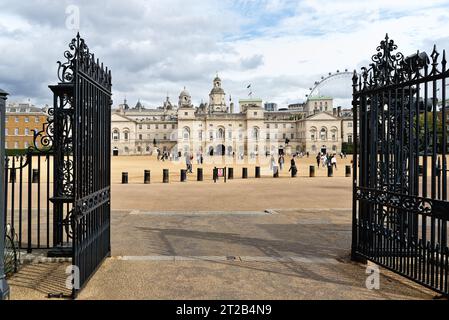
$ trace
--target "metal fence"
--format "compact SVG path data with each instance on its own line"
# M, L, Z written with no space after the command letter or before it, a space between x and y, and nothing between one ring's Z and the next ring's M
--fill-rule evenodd
M355 143L353 201L353 231L352 252L354 260L363 257L415 281L444 295L448 295L448 230L449 208L447 184L447 164L449 115L446 97L446 80L449 76L446 66L445 52L441 55L435 46L430 56L424 52L419 52L407 57L397 51L397 45L387 35L378 48L370 66L362 69L361 74L354 73L353 84L354 130Z

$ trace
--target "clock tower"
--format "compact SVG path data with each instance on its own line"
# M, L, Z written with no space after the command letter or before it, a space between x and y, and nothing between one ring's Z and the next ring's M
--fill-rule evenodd
M211 114L212 113L223 113L227 112L226 100L225 97L226 95L221 85L222 85L221 79L217 75L215 79L213 81L213 87L211 91L209 96L210 98L209 106Z

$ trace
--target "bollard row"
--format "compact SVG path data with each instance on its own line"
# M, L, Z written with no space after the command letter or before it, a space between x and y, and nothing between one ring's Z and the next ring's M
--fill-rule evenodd
M151 170L144 170L144 184L151 184ZM180 173L180 182L187 182L187 170L181 168ZM197 181L204 181L204 177L203 168L197 168ZM234 168L227 168L227 180L234 180ZM163 169L163 183L169 183L169 169ZM33 173L32 182L37 183L39 179L39 174L37 169L33 169ZM309 166L309 177L316 177L316 166ZM128 172L122 172L122 184L128 184L129 181L128 176ZM347 165L345 168L345 177L352 177L351 166ZM334 173L333 166L327 166L327 176L332 178ZM257 166L255 169L255 178L260 179L261 177L261 167ZM248 168L244 167L242 169L242 179L248 179ZM11 171L10 182L15 182L15 171ZM294 178L297 176L297 168L291 171L291 177ZM273 174L273 178L279 178L279 170L276 170ZM214 179L216 173L214 168Z

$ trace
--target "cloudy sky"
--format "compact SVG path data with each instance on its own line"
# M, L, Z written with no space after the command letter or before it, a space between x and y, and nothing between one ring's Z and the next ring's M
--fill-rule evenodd
M134 105L138 99L148 107L158 107L168 94L174 102L185 85L196 105L207 100L216 72L221 76L225 91L235 100L248 97L247 84L252 84L254 96L285 106L289 103L303 101L313 83L330 72L347 69L352 70L368 63L378 44L388 32L406 56L419 50L430 52L435 42L440 49L449 48L449 1L384 0L374 1L348 0L308 0L300 1L278 0L126 0L83 0L79 1L53 0L1 0L0 5L0 88L11 93L10 101L30 101L39 105L52 102L48 85L56 83L57 60L61 60L68 43L77 31L66 28L67 8L75 4L80 10L80 32L93 52L112 69L114 102L121 103L125 97ZM338 105L349 106L351 90L349 79L342 79L322 88L321 93L334 96Z

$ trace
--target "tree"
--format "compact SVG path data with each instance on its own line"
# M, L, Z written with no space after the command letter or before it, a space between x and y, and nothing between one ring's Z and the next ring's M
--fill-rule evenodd
M424 152L425 138L427 137L427 145L428 147L427 154L432 153L433 148L433 144L434 138L433 140L434 130L434 113L428 113L427 116L427 136L425 131L425 114L419 114L419 139L421 147L419 152ZM441 154L443 144L446 145L443 139L443 126L441 118L437 116L436 128L437 148L437 152Z

